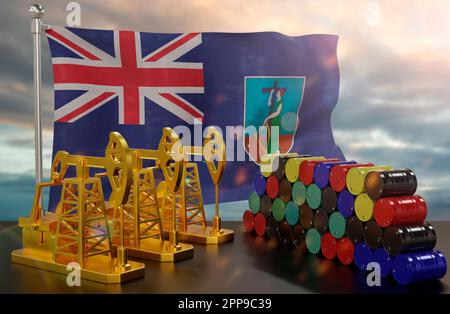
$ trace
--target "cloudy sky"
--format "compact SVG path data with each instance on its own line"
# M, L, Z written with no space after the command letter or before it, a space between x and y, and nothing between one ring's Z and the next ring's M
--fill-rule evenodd
M246 1L230 0L212 1L207 0L95 1L80 1L82 26L89 28L131 29L155 32L219 31L224 32L276 31L291 35L299 35L315 33L339 34L338 56L341 78L339 102L333 114L332 121L336 142L341 146L347 158L414 169L419 179L419 193L427 198L430 219L450 219L450 59L450 2L443 0L402 1L330 0L252 0ZM0 0L0 184L0 220L14 220L19 215L26 215L32 202L34 177L32 67L32 41L27 10L32 2ZM43 78L44 166L47 176L51 161L53 102L51 64L47 43L43 40ZM65 25L67 15L66 6L69 1L40 1L46 8L45 23Z

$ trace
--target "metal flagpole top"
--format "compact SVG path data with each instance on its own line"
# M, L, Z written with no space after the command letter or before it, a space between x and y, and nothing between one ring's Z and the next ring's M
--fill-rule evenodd
M45 10L43 6L39 4L36 3L36 4L31 5L28 11L33 19L40 19L44 16Z

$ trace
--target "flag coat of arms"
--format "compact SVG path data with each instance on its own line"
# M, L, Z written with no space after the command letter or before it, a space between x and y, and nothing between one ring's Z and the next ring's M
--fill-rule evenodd
M157 148L162 128L184 125L193 130L201 124L205 128L211 125L219 126L224 133L227 126L278 126L280 131L280 151L345 158L334 141L329 119L338 99L339 73L336 54L337 35L288 36L273 32L249 33L183 33L177 34L85 29L52 26L46 32L52 58L53 68L55 111L53 154L62 149L74 154L102 156L110 131L119 131L133 148ZM249 156L246 161L229 161L220 189L220 201L228 201L246 199L259 166L254 161L258 156ZM202 164L199 169L205 201L213 201L213 187L206 165ZM247 150L246 142L254 133L245 131L241 134L224 134L227 145L239 145ZM58 194L52 189L50 203L54 208Z

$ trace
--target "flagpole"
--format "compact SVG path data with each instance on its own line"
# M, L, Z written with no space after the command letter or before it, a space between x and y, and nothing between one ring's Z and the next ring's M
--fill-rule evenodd
M44 8L39 4L34 4L28 9L32 19L31 22L31 32L33 36L33 41L34 51L33 55L34 75L34 92L35 114L35 177L36 183L41 183L43 174L42 165L42 132L41 109L41 45L42 23L41 19L44 15ZM42 204L42 200L38 201ZM43 211L41 211L42 215Z

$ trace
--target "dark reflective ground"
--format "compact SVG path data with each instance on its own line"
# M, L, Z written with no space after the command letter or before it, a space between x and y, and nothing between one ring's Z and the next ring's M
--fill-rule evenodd
M366 285L365 273L359 271L352 267L347 267L320 257L307 254L305 249L288 249L282 246L276 241L270 241L244 232L240 222L225 222L224 226L235 230L235 241L221 246L195 246L194 258L174 264L147 262L146 277L123 284L105 285L84 280L81 287L67 287L64 275L47 272L29 267L10 263L9 252L21 246L20 231L18 227L10 226L0 231L0 292L8 293L121 293L290 293L448 293L450 289L450 278L449 274L441 281L429 282L405 287L397 285L391 278L382 281L382 287L371 288ZM450 234L450 222L432 223L436 228L438 236L437 248L443 251L446 256L450 258L450 245L447 241Z

